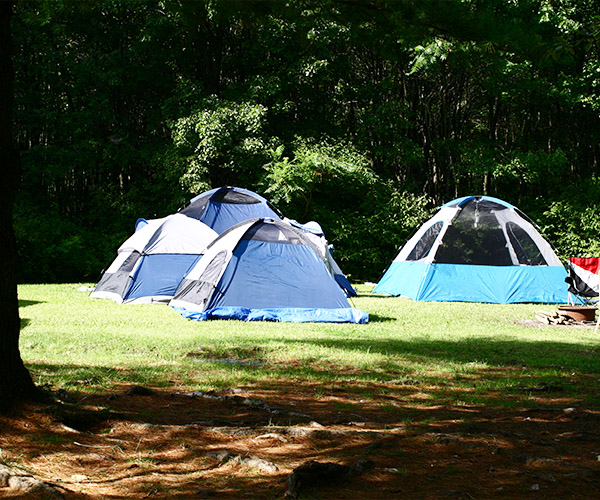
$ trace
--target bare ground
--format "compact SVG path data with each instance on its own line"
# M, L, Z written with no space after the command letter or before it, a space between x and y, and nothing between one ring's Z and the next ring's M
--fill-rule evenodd
M532 406L498 407L456 406L408 403L383 384L372 384L373 396L362 402L351 381L325 395L316 387L291 385L273 390L250 389L215 394L141 390L124 387L113 393L78 396L79 401L58 411L54 407L26 406L0 418L0 460L11 473L31 476L51 486L59 498L70 500L113 499L284 499L287 477L298 467L310 461L348 465L367 460L371 467L357 474L307 477L295 492L300 499L583 499L600 498L600 412L549 391L541 393ZM11 486L0 471L0 498L29 499L50 498L48 491ZM90 412L81 416L73 407Z

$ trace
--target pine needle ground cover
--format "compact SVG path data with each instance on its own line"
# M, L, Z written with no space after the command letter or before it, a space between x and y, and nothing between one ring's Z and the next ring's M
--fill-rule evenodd
M231 321L192 322L182 319L172 308L160 306L120 306L108 301L90 299L77 284L63 285L23 285L19 290L22 322L21 353L36 382L66 403L104 416L80 426L42 407L25 408L1 419L0 462L23 470L56 486L65 498L276 498L291 497L321 499L346 498L591 498L600 495L600 338L591 327L542 326L534 321L535 312L556 306L449 303L418 303L405 299L371 295L369 287L361 286L353 305L371 313L369 325L250 323ZM359 474L304 481L301 491L286 490L286 477L308 461L352 466L361 460L370 466Z

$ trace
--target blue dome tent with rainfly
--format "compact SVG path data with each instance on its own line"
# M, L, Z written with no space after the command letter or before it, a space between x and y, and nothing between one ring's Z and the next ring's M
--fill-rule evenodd
M245 221L231 228L214 241L206 251L203 257L185 277L170 304L185 317L196 320L220 319L261 320L296 322L343 322L364 323L368 322L368 315L363 311L350 307L345 295L328 270L317 248L302 231L283 221L266 218L259 218Z
M237 187L220 187L203 193L192 199L188 205L180 209L178 213L197 219L206 224L220 234L238 223L255 218L270 218L278 220L282 219L302 230L317 247L330 272L338 284L349 297L358 295L332 256L330 246L324 236L322 228L314 221L306 224L302 224L282 217L274 207L263 197L249 190Z
M551 246L539 233L532 223L514 206L501 200L485 196L470 196L457 199L442 206L435 216L425 223L400 251L372 292L406 296L419 301L455 301L501 303L537 302L542 303L566 303L568 296L565 280L567 273Z
M220 187L205 192L193 198L187 205L180 209L177 213L199 220L210 227L219 234L240 222L253 218L266 217L277 219L281 219L280 215L269 204L265 198L249 190L237 187Z
M179 214L175 214L161 219L148 220L140 219L136 225L136 231L119 247L117 257L105 272L90 296L94 298L107 298L119 303L167 303L172 297L184 276L200 258L209 244L217 238L217 233L200 221Z

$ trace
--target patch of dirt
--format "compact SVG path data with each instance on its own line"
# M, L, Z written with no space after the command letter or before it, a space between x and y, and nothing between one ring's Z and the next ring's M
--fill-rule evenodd
M298 498L317 499L562 499L600 498L600 412L581 406L571 406L552 391L542 391L535 403L540 407L520 408L495 408L408 403L392 395L386 384L373 384L371 398L360 399L349 383L324 395L317 386L288 386L270 390L257 388L218 393L150 391L122 387L116 393L81 396L77 406L91 416L102 410L88 425L66 426L64 414L46 407L26 406L0 418L0 463L52 486L65 500L118 499L284 499L288 475L308 462L354 466L368 461L371 466L355 474L332 476L300 484ZM44 498L4 485L0 482L0 498Z

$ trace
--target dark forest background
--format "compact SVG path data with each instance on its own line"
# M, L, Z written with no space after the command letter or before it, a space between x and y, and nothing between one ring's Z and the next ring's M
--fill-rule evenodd
M435 207L462 195L488 194L515 204L531 217L555 245L561 257L600 255L600 0L382 0L206 1L31 0L17 2L13 25L16 73L16 129L23 162L23 175L15 216L21 282L97 281L138 218L155 218L174 212L194 195L214 186L237 185L264 194L290 219L319 221L336 249L336 259L353 280L377 280L402 244Z

